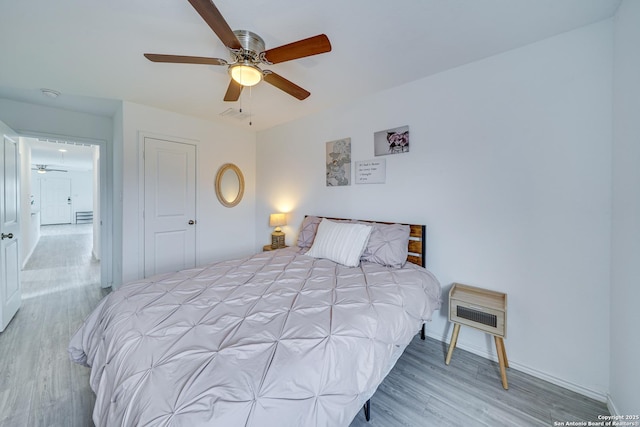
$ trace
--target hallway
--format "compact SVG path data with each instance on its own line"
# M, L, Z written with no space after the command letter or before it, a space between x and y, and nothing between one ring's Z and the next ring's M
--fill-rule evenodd
M89 285L99 286L100 278L100 262L92 257L92 224L41 225L41 237L32 255L23 269L21 279L23 300L64 290Z

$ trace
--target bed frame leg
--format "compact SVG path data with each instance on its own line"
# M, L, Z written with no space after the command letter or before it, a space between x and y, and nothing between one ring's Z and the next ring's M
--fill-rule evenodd
M370 421L370 399L365 402L364 407L363 406L365 418L367 422Z
M426 338L425 328L425 324L423 323L421 330L420 336L422 340L425 340Z

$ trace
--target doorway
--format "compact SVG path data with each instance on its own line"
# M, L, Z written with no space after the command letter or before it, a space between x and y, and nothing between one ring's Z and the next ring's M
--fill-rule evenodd
M94 223L95 217L99 218L100 201L99 147L93 144L65 140L38 138L21 138L22 159L21 190L23 229L22 273L23 299L60 291L69 288L101 284L100 265L100 225Z

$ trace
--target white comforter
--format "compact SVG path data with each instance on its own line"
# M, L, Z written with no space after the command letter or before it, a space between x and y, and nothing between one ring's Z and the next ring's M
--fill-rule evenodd
M97 426L244 426L277 427L347 426L387 374L419 328L440 306L440 285L430 272L410 263L398 270L364 262L358 268L351 268L299 254L292 247L240 259L155 277L129 284L108 295L89 316L71 340L69 350L72 360L91 367L90 384L97 396L93 419Z

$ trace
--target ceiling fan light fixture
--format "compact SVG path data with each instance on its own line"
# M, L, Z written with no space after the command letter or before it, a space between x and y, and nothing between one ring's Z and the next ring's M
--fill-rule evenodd
M60 92L52 89L42 88L40 90L43 95L53 99L57 98L60 94Z
M47 171L43 168L38 168L37 171L37 173L41 174L45 174Z
M248 63L238 63L240 64L235 64L229 67L229 73L232 79L238 83L243 86L253 86L259 83L263 79L263 74L261 70L256 66L252 64Z

